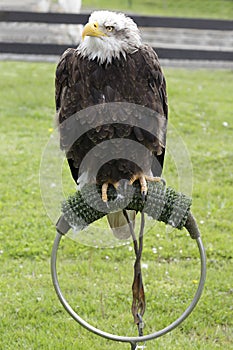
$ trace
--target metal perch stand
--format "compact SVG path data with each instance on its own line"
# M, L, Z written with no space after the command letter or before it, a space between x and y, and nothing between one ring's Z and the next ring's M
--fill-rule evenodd
M144 349L144 345L138 345L138 343L142 343L162 336L171 331L183 322L191 313L197 304L201 296L205 282L206 274L206 257L204 248L196 222L190 210L191 200L181 193L178 193L171 189L160 183L148 183L148 193L146 202L142 201L139 186L135 186L133 195L126 202L127 194L127 189L123 189L124 195L119 196L113 188L110 188L108 193L109 203L103 203L100 196L100 189L93 185L86 186L82 192L78 192L64 203L62 209L63 214L58 221L57 226L57 233L52 250L51 263L51 271L54 288L61 303L74 320L89 331L107 339L114 341L131 343L131 350ZM200 253L201 267L199 283L198 287L192 301L183 314L172 323L163 329L147 335L140 334L140 322L139 325L139 336L135 337L121 336L105 332L91 325L81 318L71 307L63 295L59 285L56 266L57 258L57 253L62 236L66 234L71 227L84 227L102 217L110 210L115 208L122 209L135 210L146 213L155 219L169 224L179 229L185 227L189 233L192 239L195 239ZM94 209L89 203L95 203ZM97 210L95 206L99 205Z

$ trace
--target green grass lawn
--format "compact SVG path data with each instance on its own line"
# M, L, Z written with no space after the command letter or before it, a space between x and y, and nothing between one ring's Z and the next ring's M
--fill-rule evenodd
M82 3L83 9L108 9L125 11L133 13L145 14L150 15L154 15L186 17L214 18L219 19L221 18L226 19L233 19L233 4L231 0L197 0L193 1L189 0L147 0L143 1L139 0L113 0L110 2L107 0L83 0Z
M12 62L0 62L1 79L0 86L1 149L0 153L1 171L0 191L1 195L0 260L1 281L0 286L1 305L0 310L0 349L8 350L19 349L52 349L60 350L80 349L130 349L129 344L118 344L100 338L89 333L74 322L61 306L56 296L51 282L49 260L55 233L54 227L47 215L40 196L39 175L41 156L53 128L54 104L54 77L55 65L51 64ZM147 349L186 350L231 349L233 341L232 327L233 263L232 209L233 204L232 141L233 120L232 115L232 96L233 86L232 71L165 69L168 85L170 116L167 153L164 174L168 184L178 189L187 181L184 187L192 193L193 201L192 210L200 227L208 259L208 270L205 291L195 311L181 326L168 335L147 343ZM62 288L69 301L82 317L92 324L108 332L126 335L135 335L136 331L130 311L134 256L131 245L99 249L65 238L62 242L59 254L58 270ZM149 225L147 231L143 256L143 270L147 303L147 308L144 319L146 324L145 334L162 328L179 316L190 302L197 287L200 265L196 244L187 235L187 231L167 230L163 224ZM176 166L180 156L179 152L174 158L173 150L178 142L185 145L192 165L192 178L181 177ZM64 165L65 193L73 193L73 183Z

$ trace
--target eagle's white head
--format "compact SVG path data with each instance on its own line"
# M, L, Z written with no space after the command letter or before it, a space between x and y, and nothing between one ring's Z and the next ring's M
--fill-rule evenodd
M84 26L82 37L83 40L78 49L83 57L87 57L92 60L97 59L100 64L107 63L111 63L113 58L120 58L120 56L126 57L126 54L135 52L142 44L139 30L136 24L133 20L122 13L118 13L107 11L96 11L91 14L88 23Z

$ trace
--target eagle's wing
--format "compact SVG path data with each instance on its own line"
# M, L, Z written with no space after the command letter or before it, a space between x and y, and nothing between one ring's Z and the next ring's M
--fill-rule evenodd
M157 55L153 48L148 45L144 45L142 49L142 54L144 57L145 61L149 68L151 73L151 79L149 82L150 86L154 92L154 94L159 93L160 100L163 111L163 114L167 119L168 115L167 92L166 91L166 82L165 77L162 71L160 63Z
M59 127L60 137L60 145L61 149L66 151L67 158L73 179L77 183L78 175L78 167L74 166L72 157L68 156L72 153L72 144L70 145L69 139L72 138L72 121L66 123L67 119L82 109L82 99L81 95L82 91L81 84L78 86L79 76L79 68L77 62L76 50L72 48L68 48L61 56L56 69L55 84L55 93L56 115L56 122ZM76 88L74 87L75 83L77 86Z
M166 82L165 77L162 71L158 57L156 53L153 48L148 45L144 45L141 50L142 51L141 55L145 61L145 65L146 65L150 75L148 79L149 88L148 93L148 98L151 101L148 103L148 107L158 112L164 118L168 119L168 106L167 99ZM162 122L160 126L158 123L159 128L158 132L160 141L163 144L159 152L153 152L155 157L152 162L151 170L154 176L160 176L162 171L164 161L166 141L167 123ZM153 93L153 97L151 100L150 94Z
M77 108L77 101L72 101L72 97L69 92L68 87L70 84L72 77L70 72L70 68L75 60L75 49L69 47L62 55L59 61L56 69L55 86L55 95L56 111L58 114L58 123L61 123L67 118L74 113Z

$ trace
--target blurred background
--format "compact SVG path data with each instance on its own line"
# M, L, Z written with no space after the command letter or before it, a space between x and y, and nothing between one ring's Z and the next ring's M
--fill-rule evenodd
M110 1L104 0L29 0L0 0L0 11L26 11L64 14L68 13L89 15L95 9L107 9L126 12L131 15L144 16L168 17L161 20L154 18L149 24L144 21L145 26L141 26L143 41L148 43L156 49L160 58L165 60L164 64L188 65L191 63L181 62L181 60L191 59L193 64L206 67L213 66L232 67L233 53L233 28L231 20L233 16L233 0L197 0L193 1L181 0L149 0L145 1L135 0L114 0ZM43 16L41 13L40 23L31 21L27 22L31 15L24 16L24 20L16 21L4 21L4 15L0 22L0 58L4 59L9 58L14 54L34 53L33 49L31 44L44 44L48 47L37 48L37 56L33 59L40 59L45 52L44 60L56 60L66 47L78 45L81 39L82 26L86 21L88 17L77 17L72 24L62 23L61 17L58 23L43 22ZM174 23L173 18L177 18Z

